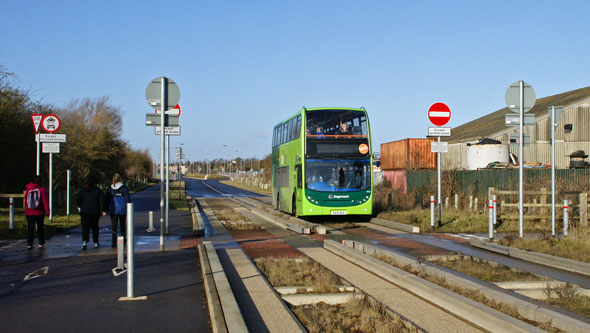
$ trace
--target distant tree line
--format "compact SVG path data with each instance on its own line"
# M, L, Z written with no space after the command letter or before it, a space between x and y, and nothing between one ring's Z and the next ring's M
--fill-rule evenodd
M57 107L34 100L29 91L20 87L16 75L7 71L0 65L0 157L2 161L0 165L0 193L17 193L22 191L25 185L36 172L36 150L35 135L31 115L35 113L57 115L61 121L61 127L57 133L67 134L67 143L60 143L60 153L53 155L53 167L54 189L66 189L66 169L72 170L72 186L77 187L84 183L89 175L94 175L101 183L110 183L111 176L115 173L120 173L129 179L148 178L152 170L152 162L147 150L137 150L121 139L122 127L122 112L118 106L112 105L107 97L75 99L63 107ZM48 181L48 154L41 154L40 171L44 179Z

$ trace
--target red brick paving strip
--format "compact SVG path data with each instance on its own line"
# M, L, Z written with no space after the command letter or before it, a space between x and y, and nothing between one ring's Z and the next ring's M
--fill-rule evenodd
M236 241L250 258L253 259L264 257L283 258L303 258L305 255L266 230L245 230L243 231L230 231L231 234Z
M436 255L443 255L448 254L453 252L447 250L426 244L420 242L397 237L392 237L392 238L385 240L378 241L380 245L393 248L400 251L413 256Z
M181 249L186 249L197 248L202 242L200 238L197 238L193 236L185 236L181 238Z

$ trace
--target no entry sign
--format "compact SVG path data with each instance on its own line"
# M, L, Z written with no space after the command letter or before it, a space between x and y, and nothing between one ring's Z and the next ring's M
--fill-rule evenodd
M446 104L438 102L433 104L428 111L428 117L432 124L439 126L443 126L448 123L451 117L451 113L450 109Z

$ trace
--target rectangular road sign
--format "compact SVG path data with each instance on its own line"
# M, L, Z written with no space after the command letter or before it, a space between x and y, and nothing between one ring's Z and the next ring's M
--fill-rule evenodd
M42 152L45 153L59 153L60 151L60 143L58 142L42 142Z
M519 133L510 133L510 145L513 146L519 146L520 142L520 137ZM530 133L524 133L524 146L526 147L530 146Z
M165 127L165 135L181 136L181 131L180 126L174 126L170 127ZM160 135L161 133L161 127L155 127L155 135Z
M444 153L448 152L448 143L446 142L439 142L433 141L435 142L431 142L431 152L436 153Z
M520 118L519 114L506 114L505 117L505 122L506 126L520 126ZM525 114L524 117L524 125L534 125L535 123L535 118L534 114Z
M441 137L450 137L451 135L451 128L445 127L428 127L428 136Z
M161 126L161 115L153 113L147 113L146 116L146 125L149 126ZM179 116L177 115L168 115L164 114L167 119L167 126L179 126Z
M41 134L39 135L40 139L40 142L66 142L66 134Z

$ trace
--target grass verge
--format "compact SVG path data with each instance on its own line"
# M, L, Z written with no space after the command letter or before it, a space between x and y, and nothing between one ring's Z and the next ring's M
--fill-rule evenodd
M60 234L80 225L80 217L78 213L70 216L62 215L54 215L51 223L47 217L45 217L44 224L45 237L48 239L57 234ZM0 215L0 240L11 239L25 239L27 231L27 223L24 215L24 211L20 210L20 211L15 212L15 226L14 233L10 233L9 228L9 218L8 214L4 214Z
M292 286L313 287L314 292L338 292L338 288L342 283L340 278L314 260L308 260L278 259L268 257L256 259L255 262L261 272L265 275L267 279L274 287L285 286Z
M504 236L498 243L501 245L519 248L524 250L538 252L583 262L590 263L590 235L585 231L578 229L572 229L567 237L556 238L552 238L549 233L542 234L540 239L521 239L515 234L509 234Z
M562 286L550 287L549 285L545 292L547 297L546 302L553 305L578 314L588 317L590 317L590 297L579 295L576 287L570 284L566 284Z
M212 209L213 212L227 230L258 230L262 229L259 224L254 223L249 219L241 214L237 212L232 209L226 209L222 210L218 209Z
M221 183L238 188L252 192L265 195L272 195L272 191L270 188L266 190L259 187L249 185L231 180L224 180L219 182L221 182Z
M506 266L491 262L484 261L476 257L458 255L450 257L447 259L442 259L430 260L431 262L436 264L484 281L491 282L522 281L544 281L549 279L535 275L534 275L524 271L514 269Z

